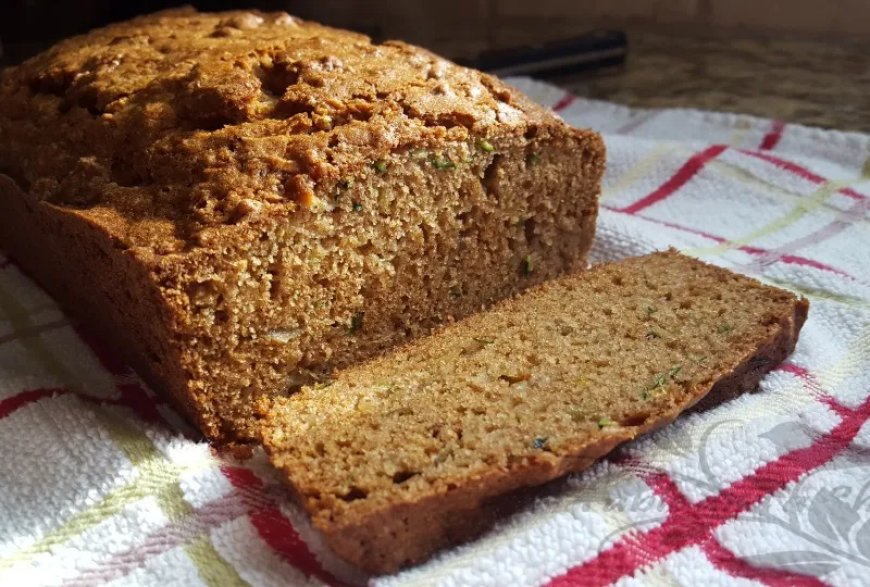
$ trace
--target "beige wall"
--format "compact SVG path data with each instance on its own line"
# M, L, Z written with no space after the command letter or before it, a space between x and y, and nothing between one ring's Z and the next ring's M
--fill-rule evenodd
M741 35L768 35L819 38L870 38L870 0L487 0L430 0L426 1L348 0L288 0L288 10L301 16L344 27L354 28L388 38L397 37L421 44L452 56L472 55L487 47L497 47L571 35L590 28L610 26L614 27L712 35L730 34L739 31Z

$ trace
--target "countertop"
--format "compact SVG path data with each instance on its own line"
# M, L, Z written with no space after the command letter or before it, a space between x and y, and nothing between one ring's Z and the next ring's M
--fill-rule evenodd
M737 38L714 38L629 31L629 55L625 65L598 72L551 80L582 96L616 102L635 107L683 107L751 114L791 122L836 129L870 132L870 41L834 42Z

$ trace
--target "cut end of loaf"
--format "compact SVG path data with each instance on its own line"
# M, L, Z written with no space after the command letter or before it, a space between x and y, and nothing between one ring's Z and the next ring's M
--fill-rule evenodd
M408 147L383 162L383 170L372 168L337 185L318 186L316 206L290 221L253 223L246 228L251 235L214 262L223 264L217 277L209 260L180 273L172 289L183 291L181 315L194 341L183 351L191 355L197 383L213 399L214 417L224 438L253 440L252 399L260 395L281 395L324 377L331 370L362 361L545 280L582 267L594 233L598 186L604 160L597 137L575 137L558 128L540 132L534 140L515 136L493 137L489 152L466 142ZM440 169L432 164L440 160L457 163ZM535 163L528 162L528 153L538 154ZM224 242L217 238L213 247L220 248Z
M300 393L264 406L263 441L274 465L281 469L313 520L339 555L372 572L387 572L424 559L438 549L472 537L486 527L491 518L490 501L523 487L533 486L583 468L624 441L668 423L707 394L729 396L754 387L760 378L792 352L807 312L807 302L783 291L670 251L598 267L587 273L556 280L448 327L393 354L343 372L329 385L304 388Z

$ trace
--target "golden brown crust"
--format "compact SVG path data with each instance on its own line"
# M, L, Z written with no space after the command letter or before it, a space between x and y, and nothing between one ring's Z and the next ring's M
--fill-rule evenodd
M723 399L751 389L793 350L808 311L808 301L733 273L669 252L594 268L585 274L560 278L414 342L387 357L346 370L328 387L305 388L295 396L264 403L263 445L333 549L345 559L371 572L391 572L429 557L433 552L479 533L494 519L496 502L512 492L583 469L621 443L666 425L706 397Z
M427 51L396 41L374 44L365 36L304 21L283 13L236 12L202 13L184 9L159 13L112 25L65 41L19 66L3 70L0 85L0 141L0 171L16 179L34 198L78 209L106 228L123 247L145 247L161 253L180 251L193 244L202 229L239 222L256 209L258 214L287 214L309 205L314 186L339 182L402 148L429 148L447 139L471 141L527 132L530 128L558 126L553 116L491 76L455 65Z
M185 9L165 12L114 25L71 39L0 75L0 209L5 215L2 242L68 309L94 323L158 389L166 389L208 438L222 442L252 439L251 401L261 394L282 394L337 367L364 359L546 279L583 266L593 234L605 149L598 134L574 129L498 81L397 41L374 45L367 38L278 14L239 12L204 14Z

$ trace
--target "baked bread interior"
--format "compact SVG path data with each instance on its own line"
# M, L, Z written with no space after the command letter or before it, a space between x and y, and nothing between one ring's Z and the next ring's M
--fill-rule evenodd
M330 546L344 559L371 572L390 572L425 559L437 550L475 536L493 521L493 499L585 468L618 445L667 424L706 395L727 397L751 388L792 351L808 310L808 302L780 289L670 251L623 261L554 280L412 343L387 356L342 371L329 384L305 387L297 395L261 403L263 445Z

